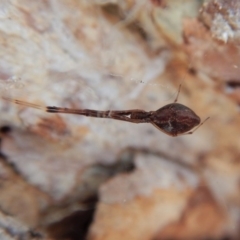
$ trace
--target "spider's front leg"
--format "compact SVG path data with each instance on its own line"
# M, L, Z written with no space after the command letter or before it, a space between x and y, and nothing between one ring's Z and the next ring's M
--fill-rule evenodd
M123 111L116 114L112 114L111 117L112 118L114 119L126 121L134 123L145 123L150 122L150 117L151 113L143 111L144 110L134 109L133 110Z

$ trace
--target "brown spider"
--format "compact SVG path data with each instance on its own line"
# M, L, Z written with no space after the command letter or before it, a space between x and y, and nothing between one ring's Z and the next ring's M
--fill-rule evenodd
M9 101L22 105L38 109L43 110L50 113L61 113L76 114L83 115L89 117L103 118L107 118L130 122L133 123L150 123L152 124L161 131L170 136L176 137L180 135L191 134L197 130L209 117L202 122L200 118L196 115L194 111L184 105L177 103L177 102L181 87L180 84L177 96L174 102L166 105L159 109L155 111L145 112L147 111L137 109L112 111L113 110L102 111L87 109L78 109L64 108L52 106L43 106L14 99L3 97L3 99ZM194 129L192 128L197 127Z

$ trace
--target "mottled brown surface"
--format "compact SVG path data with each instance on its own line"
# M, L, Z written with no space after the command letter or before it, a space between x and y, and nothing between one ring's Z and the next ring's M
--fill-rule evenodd
M225 43L229 41L235 43L233 44L239 45L240 41L240 18L239 14L240 6L240 2L237 0L231 0L227 1L221 0L212 0L210 1L205 1L200 11L200 16L205 24L209 27L213 37L220 40L225 42Z
M169 224L160 231L157 235L156 240L169 239L207 239L205 238L219 239L226 234L224 227L227 221L227 217L213 197L209 191L206 187L199 187L196 191L191 194L188 200L187 206L178 220Z
M184 32L185 42L184 46L187 52L191 66L196 69L213 78L216 78L223 82L234 81L239 82L239 78L240 70L239 66L240 56L240 52L238 46L234 42L225 43L221 41L217 41L212 38L212 35L206 27L202 23L195 19L188 19L184 21Z
M42 111L15 105L10 102L0 101L1 158L0 165L0 222L8 221L9 226L0 223L0 231L2 239L46 239L77 240L86 236L91 240L114 240L120 239L135 240L172 239L238 239L240 216L240 158L239 141L240 132L239 99L239 28L239 1L205 1L181 0L148 1L142 0L111 1L45 0L39 1L25 0L21 1L1 0L0 7L0 95L38 104L72 108L108 110L142 109L146 111L156 110L173 102L180 83L182 87L178 102L192 109L202 120L210 116L209 120L192 135L173 138L164 134L149 124L135 124L107 119L88 118L83 116L46 113Z
M185 202L189 193L188 191L179 192L174 189L170 189L166 190L158 190L151 194L151 197L137 197L133 200L126 203L110 205L107 205L103 203L98 206L97 216L96 216L95 220L97 224L91 229L91 233L88 239L94 239L98 240L107 239L117 239L115 240L126 239L138 240L147 239L152 239L159 228L161 228L168 223L177 220L179 214L185 206ZM107 231L104 229L110 229ZM135 229L139 229L136 232Z

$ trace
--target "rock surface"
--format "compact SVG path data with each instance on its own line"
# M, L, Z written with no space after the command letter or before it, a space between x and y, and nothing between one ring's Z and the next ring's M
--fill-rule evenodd
M119 239L140 240L181 239L239 239L240 205L240 149L239 145L240 127L239 105L240 101L239 82L239 15L240 7L237 0L225 1L219 0L209 1L175 0L149 1L142 0L106 1L51 0L33 1L0 0L0 93L2 97L8 97L46 106L56 106L80 109L113 110L141 109L151 111L173 102L181 83L182 87L178 101L194 110L203 120L210 116L209 120L192 135L185 135L174 138L166 135L150 124L136 124L108 119L92 118L69 114L54 114L18 105L4 100L0 101L1 116L0 121L1 148L0 171L0 239L64 239L115 240ZM3 221L10 221L7 228Z

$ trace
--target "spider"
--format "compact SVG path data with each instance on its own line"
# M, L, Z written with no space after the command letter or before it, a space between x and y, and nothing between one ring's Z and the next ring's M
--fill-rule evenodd
M209 119L208 116L202 123L199 116L192 110L184 105L177 102L181 88L180 84L176 98L173 103L164 106L155 111L151 111L147 112L143 110L136 109L126 110L112 110L102 111L87 109L76 109L66 108L51 106L43 106L11 98L3 97L3 99L18 104L29 107L38 109L43 110L50 113L62 113L83 115L88 117L105 118L113 119L123 121L134 123L150 123L158 129L164 133L170 136L175 137L181 135L185 135L193 133Z

